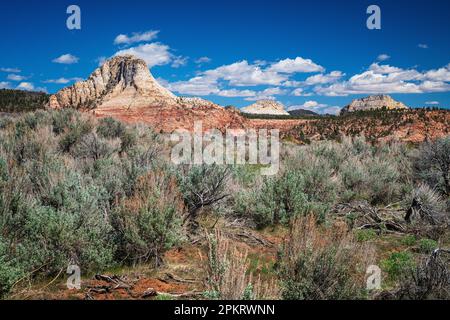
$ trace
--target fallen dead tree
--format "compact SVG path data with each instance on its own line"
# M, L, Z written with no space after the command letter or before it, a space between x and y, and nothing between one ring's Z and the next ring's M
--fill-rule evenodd
M347 218L350 223L350 227L354 229L375 229L381 231L399 233L403 233L407 232L407 227L402 214L402 210L393 209L389 206L382 208L377 208L372 206L365 201L359 201L361 202L348 203L336 205L333 211L338 216Z
M227 238L236 240L244 242L250 245L261 245L267 247L273 247L274 243L259 235L253 232L251 232L242 228L237 228L239 229L224 232L224 234Z
M448 228L448 222L429 210L416 199L413 200L410 206L407 210L402 208L398 209L393 208L395 204L379 208L372 206L366 201L359 201L351 203L338 204L334 207L333 212L336 216L345 217L350 224L351 229L373 229L379 232L396 233L405 233L425 235L435 239Z
M95 295L101 295L112 294L117 291L125 291L126 295L133 299L142 299L153 298L159 296L164 296L172 298L197 298L201 296L202 292L194 290L185 292L163 292L151 287L147 288L145 291L137 292L134 290L137 283L140 280L139 277L131 279L126 276L108 275L102 275L98 274L93 277L93 279L102 283L98 283L85 286L88 289L85 295L85 300L94 300ZM174 275L166 273L164 279L159 280L165 282L194 283L199 281L181 279Z
M85 299L91 300L93 299L92 294L105 294L112 293L113 291L122 289L126 291L130 296L133 296L132 289L137 281L138 279L130 280L126 277L114 275L111 276L98 274L94 276L94 280L101 281L107 284L95 285L87 285L88 290L85 295Z
M200 283L201 281L193 279L183 279L176 276L170 273L165 273L164 276L156 278L159 280L166 283L173 282L184 283L188 283L192 284L196 283Z
M185 298L183 299L192 298L197 298L202 296L204 292L195 291L191 291L183 293L173 293L161 292L157 291L152 288L149 288L139 297L143 299L160 296L164 296L172 298Z

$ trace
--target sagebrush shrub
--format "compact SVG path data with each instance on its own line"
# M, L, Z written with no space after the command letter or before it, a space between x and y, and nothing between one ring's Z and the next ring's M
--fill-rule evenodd
M149 262L152 258L156 266L161 265L163 253L177 243L183 238L182 221L184 210L184 205L176 184L176 178L163 172L157 173L153 172L139 179L134 196L125 200L122 204L115 212L113 218L113 225L116 232L116 238L119 248L118 254L120 259L125 259L131 262L136 263Z
M69 124L67 129L64 132L59 142L60 148L62 151L67 153L71 151L72 147L73 147L83 139L83 137L91 132L93 128L93 124L88 120L79 117L75 117Z
M98 125L96 129L97 134L104 138L110 139L114 139L119 138L124 134L126 130L126 126L122 123L112 118L108 117L109 118L104 118L100 120Z
M415 173L417 178L425 182L431 187L448 196L450 195L450 136L445 137L437 140L424 143L420 148L418 153L415 158L414 165Z
M422 259L408 272L402 277L398 291L397 289L394 296L396 299L419 300L434 300L438 299L447 300L450 298L450 271L448 261L448 252L441 250L436 250L427 257Z
M357 200L365 200L374 205L388 205L402 200L404 194L409 192L411 188L412 169L410 162L410 153L407 148L398 144L388 144L372 145L363 138L358 137L354 138L343 137L342 143L326 141L299 147L292 146L288 149L283 149L282 157L283 161L281 170L276 176L260 179L253 178L250 182L235 180L241 187L239 194L234 197L234 212L239 215L252 218L259 227L280 223L287 223L293 217L309 213L313 213L323 220L327 213L335 204L350 202Z
M300 155L296 159L295 164L284 169L278 176L264 178L260 184L255 184L248 190L236 197L235 204L235 211L239 214L252 217L256 224L260 228L273 224L288 224L291 219L299 215L314 214L321 219L324 219L325 215L336 199L337 186L336 182L333 178L330 166L319 158Z

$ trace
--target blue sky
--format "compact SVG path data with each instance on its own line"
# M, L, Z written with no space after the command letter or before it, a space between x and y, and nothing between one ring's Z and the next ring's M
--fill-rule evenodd
M44 0L40 1L2 1L0 13L2 48L0 52L0 87L56 91L90 74L102 60L121 52L135 53L147 61L155 78L179 95L201 96L223 105L245 106L258 99L276 99L291 108L305 107L320 112L332 112L349 103L352 99L376 93L390 94L395 98L413 107L429 105L450 106L450 0L408 1L365 1L361 0L331 1L318 0L314 1L255 0L239 1L149 1L139 0L117 1ZM81 30L68 30L66 26L66 9L71 3L81 7ZM367 6L377 4L381 10L381 30L369 30L366 26Z

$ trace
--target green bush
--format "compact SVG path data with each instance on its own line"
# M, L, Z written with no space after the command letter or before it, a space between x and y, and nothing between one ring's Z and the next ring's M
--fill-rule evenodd
M344 137L341 143L333 142L320 142L301 147L291 146L282 152L283 165L278 175L267 178L256 178L234 179L240 188L240 192L234 198L234 212L239 215L253 218L259 227L280 223L285 224L293 217L307 213L314 213L322 220L334 204L351 202L357 200L365 200L374 205L387 205L402 200L404 194L409 192L412 175L409 157L410 153L406 148L397 144L381 144L374 147L363 138L356 138L352 139Z
M419 247L421 251L421 252L429 254L433 252L434 250L438 248L438 244L435 240L424 238L419 241Z
M412 246L416 244L417 240L415 236L413 235L407 235L402 238L402 244L406 245L407 246Z
M299 215L305 215L309 213L314 213L318 216L323 217L328 209L327 205L323 204L318 201L316 202L314 197L310 196L305 192L306 188L305 176L298 171L291 171L283 173L280 177L272 178L265 178L261 186L237 197L235 204L235 211L244 216L250 216L255 222L258 228L262 228L274 224L288 224L291 219Z
M6 160L0 157L0 184L2 181L6 181L8 178L8 169L7 165Z
M96 131L101 137L109 139L114 139L122 137L126 130L126 126L122 123L112 118L104 118L99 121L98 127L97 125Z
M23 275L24 270L20 267L14 259L12 259L8 251L8 246L6 241L0 236L0 298L1 298L8 294L15 282L20 279Z
M354 235L355 235L355 239L359 242L363 242L370 241L376 238L377 237L377 233L374 230L370 229L366 229L364 230L355 230Z
M129 129L122 123L112 118L104 118L99 121L99 124L96 130L97 134L101 137L107 139L120 139L121 143L120 152L126 152L136 144L137 140L136 133Z
M408 273L414 269L415 265L412 254L408 252L396 252L391 254L388 258L381 261L381 266L384 271L388 273L388 279L391 281L396 281L400 279Z

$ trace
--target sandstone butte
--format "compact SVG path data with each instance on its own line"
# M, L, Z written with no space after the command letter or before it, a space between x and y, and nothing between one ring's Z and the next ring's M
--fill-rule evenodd
M289 114L285 109L284 105L276 101L270 100L260 100L251 105L241 109L241 112L250 114L269 115L284 115L289 116Z
M363 98L354 100L348 105L343 108L340 113L344 114L349 112L360 111L376 110L385 108L387 110L393 110L397 109L404 110L409 109L407 106L400 102L396 101L388 95L374 95Z
M145 61L130 55L113 57L92 73L87 80L78 82L71 86L63 89L50 97L48 107L56 109L67 108L73 108L86 112L90 112L99 118L112 117L127 123L143 123L152 127L156 132L169 133L179 129L193 130L195 121L202 121L203 130L218 129L223 132L228 129L243 129L247 128L264 129L280 129L284 137L296 137L300 131L304 133L312 140L324 139L324 129L320 124L322 120L314 119L249 119L243 116L239 110L234 108L225 108L214 103L200 98L178 97L158 83L152 75ZM438 117L432 117L431 123L425 122L417 117L412 117L410 122L401 126L393 124L383 136L383 140L396 140L417 142L447 134L450 121L449 112L442 112ZM372 96L367 98L356 100L350 105L344 108L343 114L353 111L383 107L404 109L403 105L395 101L388 96ZM263 101L256 103L249 108L251 112L256 113L284 114L284 106L272 101ZM353 130L343 130L339 127L335 128L346 135ZM350 123L351 128L356 124Z

